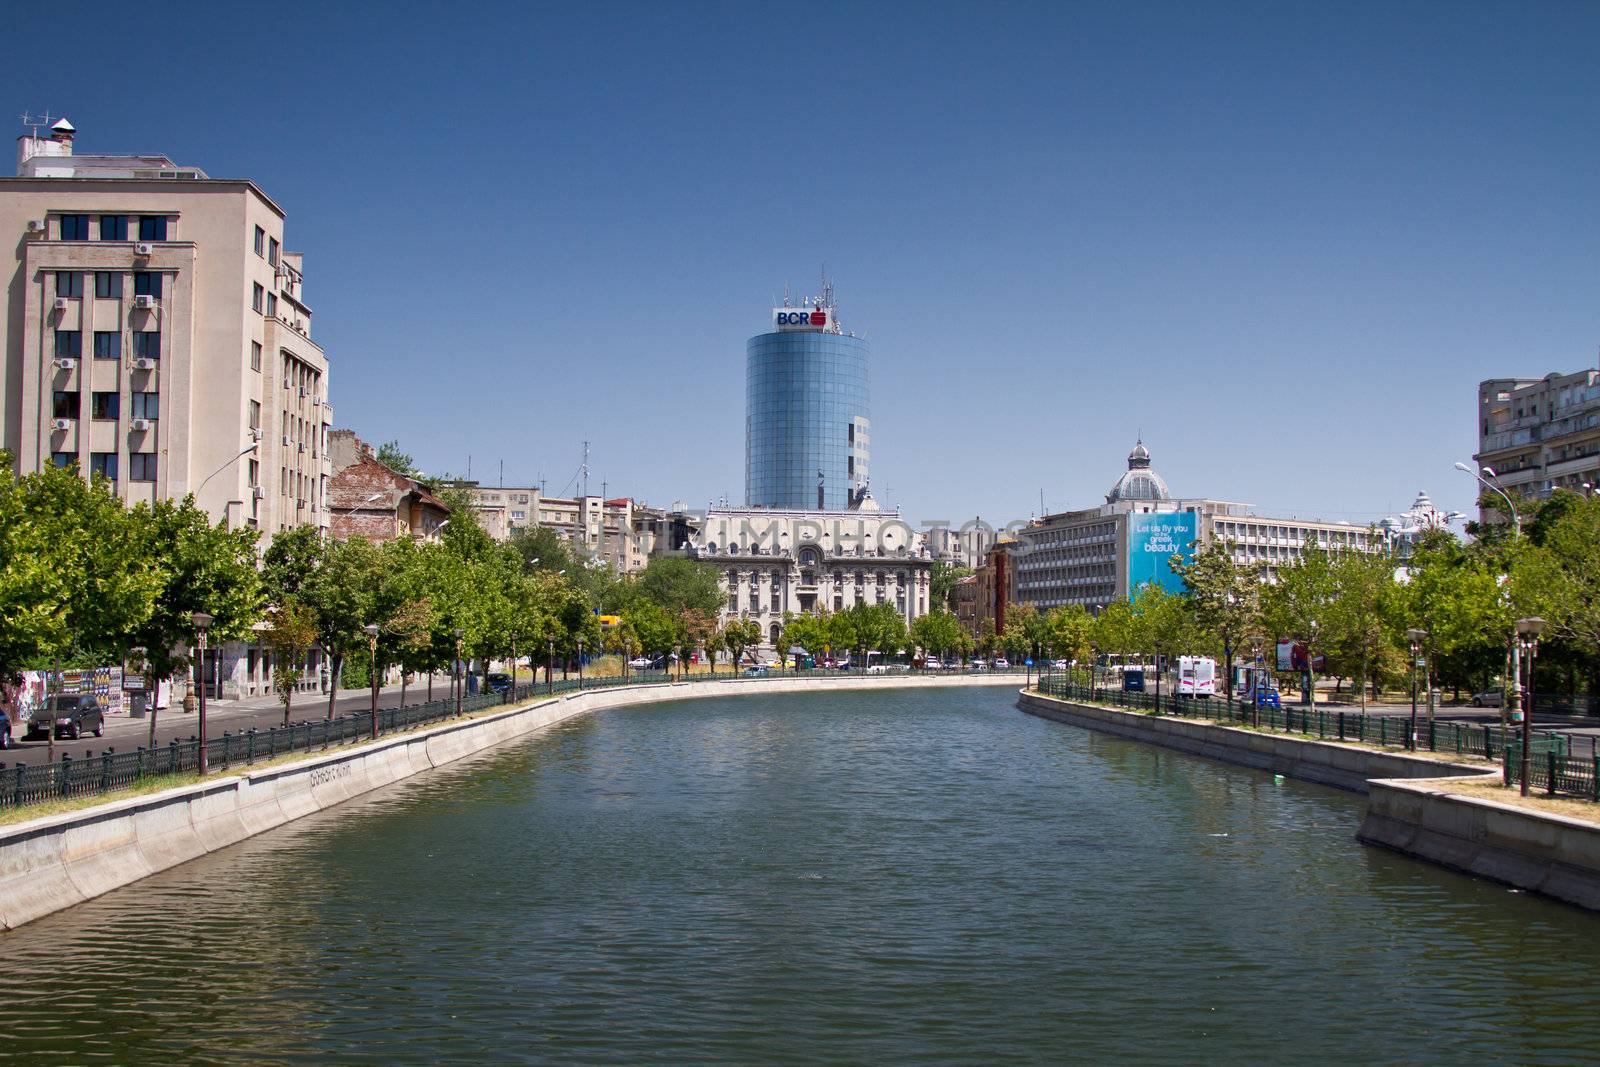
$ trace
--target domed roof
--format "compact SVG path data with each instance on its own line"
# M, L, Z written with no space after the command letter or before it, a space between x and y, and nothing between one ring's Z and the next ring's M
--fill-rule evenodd
M1121 501L1164 501L1172 499L1165 481L1151 467L1150 454L1140 438L1128 457L1128 471L1118 480L1106 497L1107 503L1115 503Z

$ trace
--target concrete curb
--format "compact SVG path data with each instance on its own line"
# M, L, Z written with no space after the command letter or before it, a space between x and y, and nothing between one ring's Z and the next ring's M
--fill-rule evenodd
M548 697L470 721L452 722L270 768L184 786L0 828L0 928L10 929L370 791L545 728L578 715L607 708L714 696L1016 684L1010 676L892 676L881 677L730 679L605 688Z

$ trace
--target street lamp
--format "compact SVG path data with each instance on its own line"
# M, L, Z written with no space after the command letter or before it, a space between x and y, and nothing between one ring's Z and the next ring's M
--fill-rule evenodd
M553 638L547 639L548 647L547 674L547 695L553 695L553 677L554 655L555 651Z
M452 672L456 677L456 705L455 714L459 717L462 713L462 692L464 688L464 682L462 664L462 650L464 631L460 628L455 628L453 632L455 644L455 664Z
M213 616L203 612L194 612L191 616L191 621L196 631L199 649L199 680L198 723L199 745L197 762L198 772L202 777L207 773L208 767L207 753L205 661L208 630L213 622Z
M1250 638L1253 656L1249 688L1252 697L1253 707L1252 726L1260 728L1260 710L1262 699L1260 688L1265 672L1263 653L1264 638L1258 634L1252 634Z
M1520 791L1522 796L1528 796L1531 738L1531 721L1534 708L1535 682L1534 668L1539 637L1545 625L1545 620L1539 617L1529 617L1517 620L1516 626L1523 649L1527 653L1528 665L1527 671L1528 685L1527 699L1524 703L1522 738L1520 758Z
M1498 495L1506 502L1512 521L1512 536L1517 537L1520 533L1520 519L1514 503L1507 493L1492 480L1498 478L1492 468L1484 467L1479 470L1463 462L1455 462L1454 468L1472 476L1480 483Z
M371 720L371 736L375 741L379 735L378 708L378 678L376 672L376 652L378 637L380 631L378 625L370 624L362 628L369 640L369 677Z
M1429 634L1425 629L1413 628L1406 631L1410 645L1411 661L1411 702L1409 748L1415 749L1417 734L1417 667L1422 665L1421 654L1422 644Z
M1309 624L1309 634L1306 653L1307 706L1314 710L1315 703L1314 649L1320 625L1316 619L1310 619Z
M579 679L579 689L582 690L584 681L583 674L583 668L584 664L583 657L584 641L582 637L576 639L577 660Z

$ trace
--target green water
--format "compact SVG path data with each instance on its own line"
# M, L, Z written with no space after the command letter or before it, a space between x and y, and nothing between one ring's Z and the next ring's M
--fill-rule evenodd
M1562 1063L1599 1059L1600 919L1356 844L1364 799L1023 716L1003 688L730 697L603 712L301 822L0 937L0 1056L33 1063L373 1062L1133 1062Z

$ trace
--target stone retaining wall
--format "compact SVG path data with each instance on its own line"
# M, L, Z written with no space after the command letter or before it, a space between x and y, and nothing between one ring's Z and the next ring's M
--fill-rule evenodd
M1019 708L1030 713L1095 730L1364 794L1368 791L1368 781L1375 778L1436 778L1447 775L1494 775L1483 765L1471 766L1346 744L1238 729L1211 722L1187 720L1085 704L1024 692L1019 697Z
M604 708L712 696L841 690L1017 684L1007 676L909 676L874 677L733 679L597 689L543 699L488 716L441 725L315 756L289 764L215 779L0 828L0 928L9 929L417 773L455 761L582 713Z

